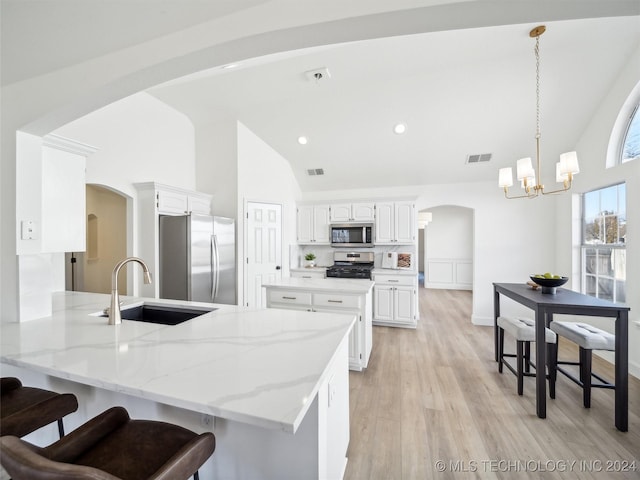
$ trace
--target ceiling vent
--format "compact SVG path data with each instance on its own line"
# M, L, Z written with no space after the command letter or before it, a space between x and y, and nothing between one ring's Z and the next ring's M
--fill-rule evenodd
M492 154L490 153L486 153L484 154L478 154L468 155L466 163L468 164L472 164L479 163L488 162L491 160Z
M324 170L321 168L317 168L319 169L308 169L307 172L309 176L315 176L324 175Z

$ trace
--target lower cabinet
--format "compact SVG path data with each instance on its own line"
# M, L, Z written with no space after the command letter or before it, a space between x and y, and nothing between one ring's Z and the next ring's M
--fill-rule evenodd
M374 274L374 314L373 323L376 325L399 326L415 328L417 323L416 307L417 297L417 277L410 275Z
M279 308L341 314L350 314L357 315L357 320L350 334L349 341L349 366L351 370L361 371L367 367L372 347L372 321L371 294L328 293L306 290L289 290L266 286L267 308Z

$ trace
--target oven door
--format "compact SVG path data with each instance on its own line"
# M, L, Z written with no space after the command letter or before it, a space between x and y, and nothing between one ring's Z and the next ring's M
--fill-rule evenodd
M373 247L373 237L372 239L373 228L373 224L331 224L331 245L334 247Z

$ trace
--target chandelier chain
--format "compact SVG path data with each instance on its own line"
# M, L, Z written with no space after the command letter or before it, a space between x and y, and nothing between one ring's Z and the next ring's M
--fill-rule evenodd
M536 59L536 138L540 138L541 134L540 129L540 66L539 43L539 36L537 36L534 50Z

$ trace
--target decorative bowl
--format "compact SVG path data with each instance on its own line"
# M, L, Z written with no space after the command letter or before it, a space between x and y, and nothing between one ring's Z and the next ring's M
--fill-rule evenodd
M530 277L533 282L540 286L543 294L556 294L556 288L563 285L568 281L568 277L554 278L542 278L531 275Z

